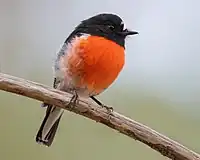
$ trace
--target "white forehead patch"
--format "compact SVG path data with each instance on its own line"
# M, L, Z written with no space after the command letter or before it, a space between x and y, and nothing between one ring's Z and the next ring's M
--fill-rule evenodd
M124 22L122 20L121 25L123 25L123 30L127 29L126 28L126 26Z

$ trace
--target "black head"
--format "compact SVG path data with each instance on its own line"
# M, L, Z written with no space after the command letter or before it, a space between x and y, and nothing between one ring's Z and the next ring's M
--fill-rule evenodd
M75 29L76 33L85 33L98 36L102 36L110 40L112 40L123 47L124 47L125 43L125 38L130 35L138 34L139 33L135 31L131 31L125 28L124 22L122 20L119 16L112 14L99 14L95 16L94 16L82 21Z

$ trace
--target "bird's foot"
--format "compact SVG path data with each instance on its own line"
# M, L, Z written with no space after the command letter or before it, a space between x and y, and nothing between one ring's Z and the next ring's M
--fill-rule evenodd
M113 116L113 107L111 107L101 104L101 107L106 109L108 111L108 115L109 117L108 118L110 122L111 119L112 114Z
M111 107L101 104L102 108L105 108L108 112L112 113L113 111L113 107Z
M97 104L103 108L104 108L108 111L109 117L109 119L110 121L112 114L113 116L112 111L113 113L113 108L105 105L102 103L97 99L93 96L89 97L97 103Z
M69 110L73 110L73 109L76 105L78 101L78 95L76 91L73 91L73 95L70 101L67 106L69 109Z

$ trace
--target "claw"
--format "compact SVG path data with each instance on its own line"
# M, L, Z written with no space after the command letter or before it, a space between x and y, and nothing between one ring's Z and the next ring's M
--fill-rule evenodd
M78 95L75 90L73 93L73 95L68 105L67 106L71 111L76 105L78 101Z
M97 103L97 104L103 108L104 108L108 111L109 115L109 120L110 120L112 115L114 114L112 114L113 110L113 107L109 107L103 104L97 99L93 96L89 97Z
M110 122L111 119L111 117L113 114L112 115L113 111L113 107L106 106L102 104L101 106L107 110L108 112L108 119Z
M113 113L113 107L110 107L102 104L102 106L101 104L102 108L108 109L106 110L111 113L112 111Z

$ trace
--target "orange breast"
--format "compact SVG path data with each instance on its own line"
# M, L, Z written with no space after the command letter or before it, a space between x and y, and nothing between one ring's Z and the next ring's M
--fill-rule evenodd
M72 78L74 82L75 87L86 87L91 92L95 94L99 94L101 92L111 84L115 80L122 69L123 68L125 59L124 48L120 46L114 42L106 39L102 37L92 36L87 37L79 39L77 45L71 50L71 54L67 54L65 62L68 62L64 65L68 70L68 72Z

